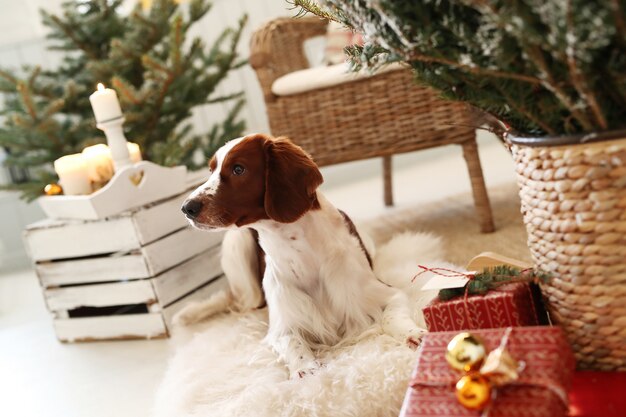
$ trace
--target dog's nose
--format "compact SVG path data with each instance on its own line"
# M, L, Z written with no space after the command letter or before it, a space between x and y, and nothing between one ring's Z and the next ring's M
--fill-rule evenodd
M182 207L181 208L182 212L189 216L189 217L194 218L198 216L199 215L203 205L201 201L195 199L191 199L186 201L185 201Z

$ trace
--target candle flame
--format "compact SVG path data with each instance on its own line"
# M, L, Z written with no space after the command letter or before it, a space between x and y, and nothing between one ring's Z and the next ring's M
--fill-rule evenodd
M98 91L102 91L105 90L105 86L101 83L98 83L97 85L97 89Z

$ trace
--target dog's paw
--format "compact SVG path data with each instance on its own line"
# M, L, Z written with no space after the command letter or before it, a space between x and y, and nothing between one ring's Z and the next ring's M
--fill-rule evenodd
M318 361L314 360L308 360L294 364L289 366L290 374L290 379L301 379L309 375L313 375L322 365Z
M411 349L416 350L420 346L422 338L427 332L426 330L419 328L412 328L406 336L406 343Z

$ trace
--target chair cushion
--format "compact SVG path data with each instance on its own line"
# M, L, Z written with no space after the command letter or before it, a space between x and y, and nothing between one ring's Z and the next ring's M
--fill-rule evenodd
M285 75L275 80L271 87L272 93L278 96L287 96L334 86L367 78L386 72L407 68L407 66L400 63L394 63L387 65L372 74L367 70L362 70L356 73L350 72L348 63L343 63L324 67L314 67L293 72Z

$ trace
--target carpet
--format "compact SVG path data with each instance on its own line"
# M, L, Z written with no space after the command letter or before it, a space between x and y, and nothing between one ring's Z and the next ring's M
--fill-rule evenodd
M260 342L267 330L267 311L263 309L245 314L223 314L196 325L175 330L171 341L172 353L165 376L157 392L152 415L156 417L265 416L398 416L417 353L385 334L375 324L357 339L316 352L322 366L313 374L301 379L290 380L285 366L277 362L274 354ZM408 230L433 232L443 238L447 252L446 260L462 266L480 252L490 250L523 260L529 259L515 184L489 190L497 229L494 234L480 235L475 221L471 195L462 195L419 207L391 209L383 216L369 220L365 224L375 241L380 244L390 239L392 235Z

